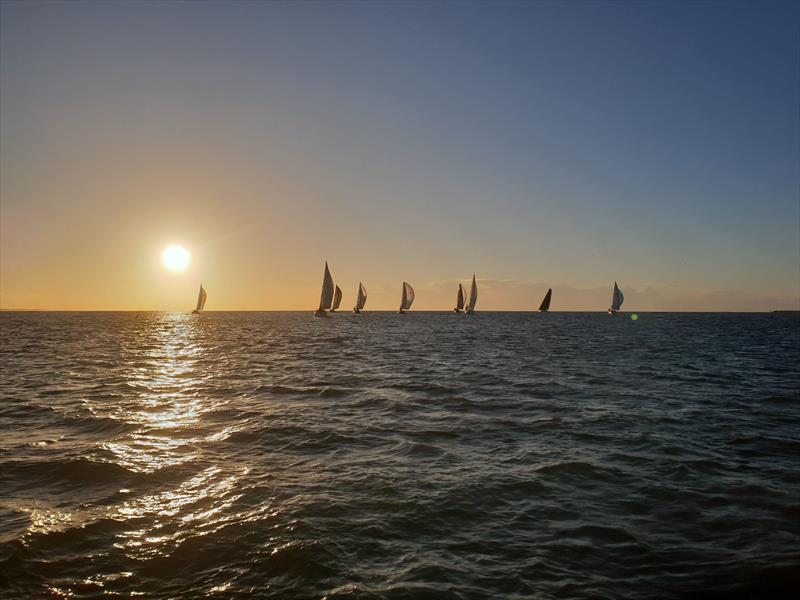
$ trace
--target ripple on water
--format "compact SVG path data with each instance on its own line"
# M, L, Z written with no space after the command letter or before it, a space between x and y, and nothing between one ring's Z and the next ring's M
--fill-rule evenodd
M795 460L800 452L800 379L791 350L800 346L800 331L793 322L754 315L643 315L637 323L596 314L482 314L471 320L448 314L338 314L324 320L297 313L210 313L200 316L158 313L1 313L0 324L0 596L85 598L140 593L149 598L527 598L778 597L787 589L800 587L800 477Z

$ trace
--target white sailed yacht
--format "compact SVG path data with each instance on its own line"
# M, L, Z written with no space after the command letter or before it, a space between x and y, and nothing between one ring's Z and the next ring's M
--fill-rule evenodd
M359 282L359 288L358 292L356 305L353 309L353 313L356 314L360 313L363 309L365 305L367 298L367 294L366 290L361 282Z
M458 289L457 302L453 312L459 313L463 311L464 307L464 294L463 289L461 284L459 283Z
M411 285L406 282L403 282L403 286L401 302L399 313L403 314L410 309L415 297L414 291Z
M192 314L199 314L204 308L206 302L207 296L206 292L201 283L200 287L197 302L196 309L192 310Z
M621 291L618 287L617 283L615 280L611 306L608 310L608 314L616 314L620 309L624 300L624 297Z
M471 314L475 312L475 307L477 300L478 294L475 275L473 275L473 279L471 284L470 293L469 299L465 310L465 314Z
M319 307L315 313L316 316L326 316L326 310L328 310L332 307L334 292L334 283L328 267L327 260L325 266L323 282Z
M335 312L339 307L341 302L342 296L342 292L338 285L336 285L335 288L334 296L332 305L329 312Z
M552 294L552 289L548 289L548 290L538 310L540 312L548 312L550 306Z

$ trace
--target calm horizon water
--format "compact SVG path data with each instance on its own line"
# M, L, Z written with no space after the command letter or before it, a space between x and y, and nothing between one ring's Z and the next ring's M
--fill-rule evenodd
M470 317L448 313L340 313L322 320L309 313L74 313L6 312L0 313L0 595L3 599L128 597L161 598L665 598L789 597L800 582L800 319L760 314L640 313L638 320L599 313L478 313Z

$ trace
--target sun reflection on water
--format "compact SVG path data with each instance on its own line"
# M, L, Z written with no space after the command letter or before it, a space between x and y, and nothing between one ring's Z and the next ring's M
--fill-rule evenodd
M134 428L98 443L90 460L123 466L128 471L146 476L119 487L117 501L109 505L86 505L79 511L63 512L48 506L39 506L27 511L30 516L29 534L44 534L107 519L129 525L116 533L114 546L132 558L143 559L168 555L187 539L206 535L235 522L257 517L266 507L237 513L234 504L242 497L241 480L250 470L246 467L232 468L203 456L204 443L223 440L238 428L232 425L216 431L203 421L203 415L215 409L205 390L214 373L202 371L206 367L202 324L188 315L165 314L153 317L147 328L133 339L124 353L123 385L126 391L114 403L98 398L87 398L86 403L95 417L121 421ZM177 467L174 476L177 481L155 474L169 467Z
M154 323L145 356L133 362L128 377L128 386L137 392L136 403L127 407L126 420L139 429L125 438L107 442L104 446L114 457L114 461L130 470L152 474L167 467L190 468L194 473L182 476L180 482L137 497L132 497L117 506L113 519L136 525L118 533L115 546L132 558L143 559L170 554L186 540L210 534L234 522L255 518L250 512L238 513L234 505L242 496L241 481L250 470L245 467L234 468L204 459L203 448L207 442L225 439L236 428L231 425L219 431L211 431L202 416L214 409L213 401L205 393L207 381L214 373L205 372L203 324L188 314L163 315Z
M148 517L149 526L125 531L118 536L119 540L115 546L124 550L129 556L140 559L169 553L187 539L212 533L238 519L238 515L229 510L242 495L237 486L240 479L248 474L249 469L243 468L234 473L224 474L220 466L214 465L183 482L174 489L143 496L124 503L117 512L116 517L128 521L136 521Z
M200 375L199 364L203 356L202 332L198 330L197 320L182 314L161 314L151 329L144 345L146 349L144 356L135 356L126 378L127 386L136 392L135 402L124 407L123 420L138 427L138 431L124 439L108 441L101 448L110 452L114 462L134 471L153 472L165 467L189 462L197 456L192 447L202 438L198 431L202 415L213 408L202 392L202 385L210 375Z
M57 543L76 532L102 541L100 553L116 567L90 578L56 580L48 589L50 596L67 598L88 594L102 595L115 592L138 584L130 569L149 562L156 571L167 561L205 550L233 536L248 535L263 521L278 522L284 509L273 497L256 491L262 483L251 472L257 466L237 455L225 455L226 439L238 431L253 427L249 415L232 420L230 410L220 413L221 405L231 402L224 383L227 371L217 362L206 321L180 314L162 314L139 317L136 326L120 334L120 344L108 346L110 370L80 393L78 419L87 432L79 451L64 459L66 466L57 473L70 487L70 499L35 497L13 506L21 515L21 543L29 548L42 543ZM209 593L226 595L230 584L219 582ZM85 554L80 559L92 562L98 554Z

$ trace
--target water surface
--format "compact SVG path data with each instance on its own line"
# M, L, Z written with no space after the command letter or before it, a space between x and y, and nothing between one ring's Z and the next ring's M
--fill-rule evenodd
M783 592L800 579L800 319L762 315L642 314L635 323L625 315L484 313L474 315L345 313L317 320L308 313L3 313L0 317L0 593L3 598L129 596L133 591L149 598L558 598L639 598Z

